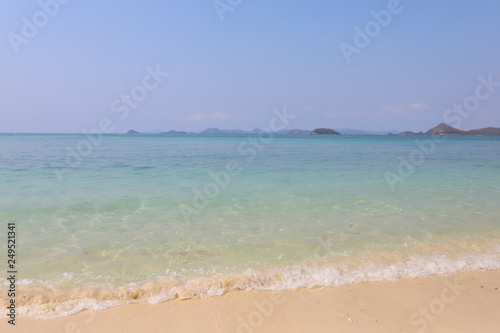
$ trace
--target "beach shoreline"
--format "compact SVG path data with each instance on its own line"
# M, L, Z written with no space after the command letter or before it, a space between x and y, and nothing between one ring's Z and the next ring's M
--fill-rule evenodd
M369 282L339 287L304 289L293 291L273 291L231 292L221 296L203 299L175 300L157 304L142 303L126 305L99 311L84 311L74 315L51 319L17 318L15 327L6 323L8 319L3 319L2 330L21 332L153 332L346 332L484 332L498 332L500 325L500 271L463 272L453 276L434 276L430 278L405 279L397 282Z

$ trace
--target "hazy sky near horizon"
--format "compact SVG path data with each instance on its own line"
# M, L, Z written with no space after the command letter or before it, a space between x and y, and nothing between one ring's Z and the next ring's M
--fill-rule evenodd
M378 130L426 130L442 122L445 111L475 93L479 75L500 83L500 2L491 0L480 1L442 2L419 0L402 0L388 22L376 23L372 12L387 10L389 1L221 0L219 6L230 10L218 14L213 1L84 1L26 0L22 1L2 1L0 5L0 116L0 132L80 132L97 128L102 119L109 118L118 133L133 129L143 131L171 129L197 131L210 127L251 129L268 127L273 108L286 109L297 117L286 127L308 129L320 127ZM500 127L500 85L463 122L460 128L467 129L491 126ZM358 48L347 62L340 46L341 42ZM364 34L368 23L370 41L355 39L357 26ZM170 75L154 79L147 74L157 68Z

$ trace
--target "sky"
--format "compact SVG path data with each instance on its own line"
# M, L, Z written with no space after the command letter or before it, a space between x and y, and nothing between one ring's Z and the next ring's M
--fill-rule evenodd
M168 130L200 131L210 127L248 130L268 127L274 109L284 110L295 116L287 128L313 129L319 127L377 130L424 131L446 120L461 118L451 124L465 130L490 126L500 127L500 82L500 48L500 2L492 0L476 1L458 1L393 0L389 1L275 0L209 0L159 1L5 0L0 3L0 132L63 133L79 133L112 126L112 132ZM453 105L469 103L470 112L452 111ZM477 87L488 80L489 86Z

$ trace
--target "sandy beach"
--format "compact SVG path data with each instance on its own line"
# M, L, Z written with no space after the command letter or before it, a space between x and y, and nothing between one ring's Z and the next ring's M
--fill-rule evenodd
M1 331L14 332L49 332L54 333L83 332L231 332L245 333L254 332L399 332L483 332L500 332L500 271L485 272L464 273L449 277L437 276L425 279L410 279L393 282L373 282L334 288L301 289L296 291L274 292L236 292L206 299L178 300L157 304L135 304L98 311L84 311L76 315L48 320L18 318L15 328L3 321Z
M500 1L286 1L94 1L38 0L34 1L0 1L0 20L4 36L0 69L0 257L0 333L261 333L500 333L500 24Z

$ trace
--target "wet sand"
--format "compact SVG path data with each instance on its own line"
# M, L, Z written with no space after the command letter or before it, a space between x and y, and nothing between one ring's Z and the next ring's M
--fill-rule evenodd
M98 311L84 311L76 315L46 320L27 318L17 318L15 328L7 324L7 319L2 319L1 332L101 333L118 332L236 332L240 333L261 332L330 332L372 332L376 333L407 332L467 332L500 333L500 271L461 273L460 275L447 277L437 276L425 279L410 279L393 282L373 282L334 288L301 289L296 291L270 292L232 292L219 297L204 299L178 300L157 304L134 304Z

